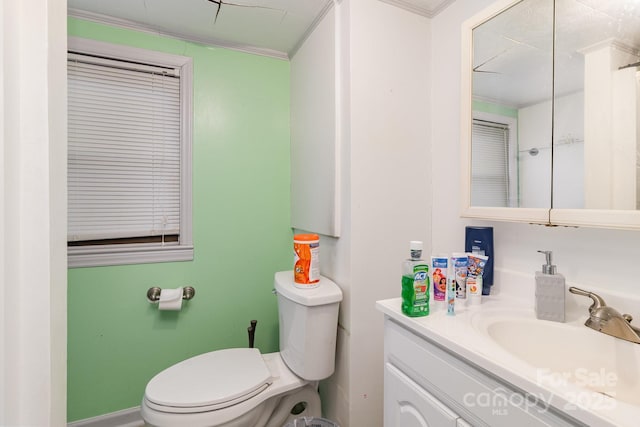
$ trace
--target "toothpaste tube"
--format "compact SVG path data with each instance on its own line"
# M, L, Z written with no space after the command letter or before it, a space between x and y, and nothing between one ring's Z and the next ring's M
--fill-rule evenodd
M447 315L454 316L455 314L456 289L456 285L454 265L454 258L452 257L449 261L448 267L447 282L446 298L447 304Z
M448 259L446 256L442 257L436 256L431 256L432 268L432 276L434 297L434 301L445 301L446 294L447 288L447 279Z
M467 296L466 291L466 287L468 264L468 257L467 253L454 253L451 259L452 264L454 273L455 287L456 298L461 300L465 300Z
M447 314L452 316L455 315L455 299L456 301L455 293L455 289L456 285L455 283L453 271L450 271L447 278L447 289L446 293L447 307Z
M481 303L482 290L483 284L483 271L488 260L488 256L476 254L468 254L467 283L467 289L468 291L470 304L475 305Z

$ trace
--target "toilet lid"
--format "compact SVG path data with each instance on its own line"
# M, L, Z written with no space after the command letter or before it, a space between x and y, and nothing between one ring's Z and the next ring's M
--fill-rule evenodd
M169 406L176 408L198 408L207 407L207 410L229 406L249 398L266 388L272 381L270 373L258 349L253 348L234 348L215 351L190 358L170 367L156 375L147 385L145 392L146 399L156 405Z

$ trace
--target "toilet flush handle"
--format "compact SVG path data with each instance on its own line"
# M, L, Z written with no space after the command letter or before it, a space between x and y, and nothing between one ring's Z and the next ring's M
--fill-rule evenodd
M250 322L250 326L247 328L248 332L249 344L249 348L254 348L255 329L256 329L257 324L257 320L251 320Z

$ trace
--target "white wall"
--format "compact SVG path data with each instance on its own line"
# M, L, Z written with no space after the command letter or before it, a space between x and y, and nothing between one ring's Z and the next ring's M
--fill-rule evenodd
M351 30L350 83L351 174L352 292L352 337L350 370L351 384L350 394L352 426L382 426L382 377L383 349L383 316L374 308L375 300L400 296L400 262L408 256L409 240L424 240L426 255L431 251L429 230L431 202L429 183L430 167L429 115L430 47L429 20L385 3L367 0L352 0L350 15Z
M340 146L336 123L339 106L335 100L338 95L336 49L335 8L331 8L291 59L290 64L291 123L290 128L291 154L291 225L296 228L332 236L340 236L339 217L339 176L337 172L339 161L336 151Z
M464 226L471 222L459 218L461 207L459 203L460 175L460 152L459 147L460 133L461 33L461 23L491 3L491 0L457 0L431 20L432 37L431 114L432 132L431 136L432 182L432 195L435 207L432 213L432 221L429 225L432 231L432 247L436 252L445 253L464 250Z
M518 109L518 121L519 160L518 164L519 172L519 193L520 207L527 208L551 208L551 167L552 113L551 100ZM538 149L538 154L533 157L525 151L533 148Z
M582 208L584 204L584 95L582 91L568 95L555 97L553 109L554 142L553 207L558 208ZM551 203L550 193L551 187L551 146L552 106L549 100L518 109L519 175L520 207L535 208L549 208ZM533 157L527 151L536 147L539 152Z
M635 209L635 189L636 161L637 119L635 89L635 68L619 70L620 66L637 62L639 58L636 49L625 45L615 40L606 40L585 50L584 55L585 106L585 185L586 190L585 199L586 206L595 209Z
M553 208L584 208L585 181L584 168L584 92L577 92L572 94L556 97L554 101L554 137L553 166L554 170L553 181Z
M460 26L463 21L491 3L491 0L458 0L432 20L434 69L433 74L432 142L433 152L439 154L439 158L433 162L433 192L434 200L447 196L447 189L456 194L443 209L434 210L432 215L433 245L449 252L460 248L464 241L464 224L492 225L494 229L496 268L508 269L533 274L543 263L542 255L535 250L552 250L559 271L566 276L567 281L585 286L597 286L635 295L640 294L635 278L637 274L635 265L640 257L640 232L633 231L580 228L550 227L512 223L474 221L459 218L459 206L457 200L459 182L457 176L445 173L447 168L459 164ZM502 284L506 286L517 286L517 284Z
M339 239L323 238L321 242L321 272L334 279L344 291L338 338L338 364L336 374L322 385L325 415L345 427L382 426L383 391L383 316L375 308L375 301L400 296L401 260L407 257L409 240L424 240L426 254L430 253L430 207L429 110L430 50L429 19L382 2L367 0L343 0L338 3L337 26L339 32L340 84L342 88L340 123L341 135L341 235Z
M0 294L0 425L25 426L61 426L66 424L66 9L66 0L35 0L27 2L1 2L0 10L0 170Z

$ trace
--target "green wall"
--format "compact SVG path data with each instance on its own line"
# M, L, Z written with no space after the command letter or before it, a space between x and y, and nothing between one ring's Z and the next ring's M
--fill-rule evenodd
M476 111L484 112L518 119L518 109L511 107L505 106L498 104L486 102L485 101L473 100L472 103L472 110Z
M194 62L193 213L194 261L107 267L70 269L68 276L68 421L74 421L140 405L146 383L157 372L189 356L226 347L247 346L247 328L251 319L258 319L256 346L264 352L278 351L278 321L276 300L271 292L274 272L292 268L292 231L289 224L290 188L289 148L289 65L286 61L121 29L69 18L67 31L71 35L192 57ZM152 286L172 288L185 285L195 286L197 295L178 312L160 312L146 300L146 290Z

